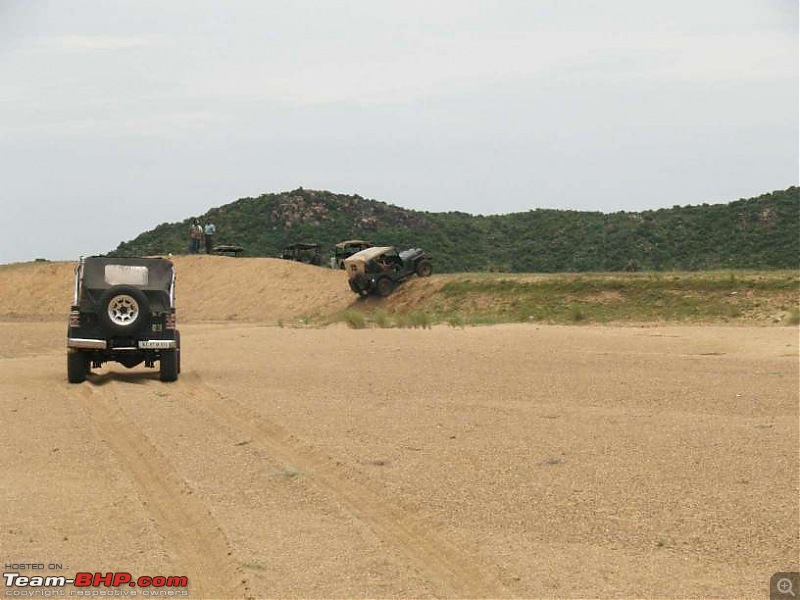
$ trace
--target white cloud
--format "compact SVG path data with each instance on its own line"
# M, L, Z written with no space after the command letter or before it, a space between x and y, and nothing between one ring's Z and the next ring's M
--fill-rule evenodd
M796 71L796 41L792 37L755 32L742 34L687 34L664 32L532 31L508 33L493 32L482 36L452 32L446 35L398 40L355 39L345 47L299 46L289 54L279 51L253 56L243 53L234 60L218 60L213 55L204 60L202 68L188 70L180 75L185 87L208 98L246 98L285 103L318 104L348 101L375 103L400 103L474 88L519 81L534 86L547 82L579 79L584 82L647 81L658 83L748 81L785 78Z

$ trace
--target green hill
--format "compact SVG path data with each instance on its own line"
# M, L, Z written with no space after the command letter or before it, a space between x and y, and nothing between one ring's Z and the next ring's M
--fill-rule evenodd
M800 188L794 187L753 198L713 205L681 206L653 211L605 213L540 209L498 216L476 216L459 212L437 213L408 210L384 202L328 192L303 189L240 199L197 216L201 222L212 221L218 228L217 243L242 245L249 256L279 256L284 246L294 242L317 242L329 250L338 241L354 238L368 239L377 244L422 247L432 252L438 272L494 271L513 272L562 272L648 270L769 269L798 268L800 253ZM165 223L118 246L111 254L122 256L187 252L189 218L179 223Z

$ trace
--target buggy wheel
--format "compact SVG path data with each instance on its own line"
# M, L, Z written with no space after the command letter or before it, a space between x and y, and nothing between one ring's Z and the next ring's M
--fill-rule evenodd
M428 260L422 260L417 263L416 268L416 274L420 277L428 277L432 274L433 270L432 263Z
M160 359L160 380L166 382L172 382L177 380L178 376L178 350L165 350L167 351L162 351Z
M390 295L394 289L394 283L390 278L386 277L382 277L376 282L375 286L375 290L376 294L382 297L386 297Z
M68 379L69 383L81 383L86 380L89 369L89 356L83 352L77 351L70 351L67 355L67 363Z

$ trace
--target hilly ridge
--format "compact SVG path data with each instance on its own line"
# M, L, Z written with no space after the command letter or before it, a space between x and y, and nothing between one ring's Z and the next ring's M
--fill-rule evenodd
M121 256L186 252L188 226L192 218L214 222L218 228L217 243L243 245L248 256L279 256L284 245L299 241L320 243L327 252L336 242L351 238L367 239L380 244L424 247L434 255L437 272L568 272L640 270L780 269L797 268L800 254L800 188L795 187L725 204L684 206L649 211L608 213L539 209L505 215L477 216L459 212L436 213L410 210L360 196L302 189L241 199L175 223L164 223L118 246L111 254Z

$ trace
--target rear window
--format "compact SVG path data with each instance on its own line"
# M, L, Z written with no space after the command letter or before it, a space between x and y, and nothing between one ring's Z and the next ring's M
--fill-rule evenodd
M147 286L149 281L148 274L148 268L145 266L121 265L105 265L104 277L106 284L111 286L122 285L126 285Z

